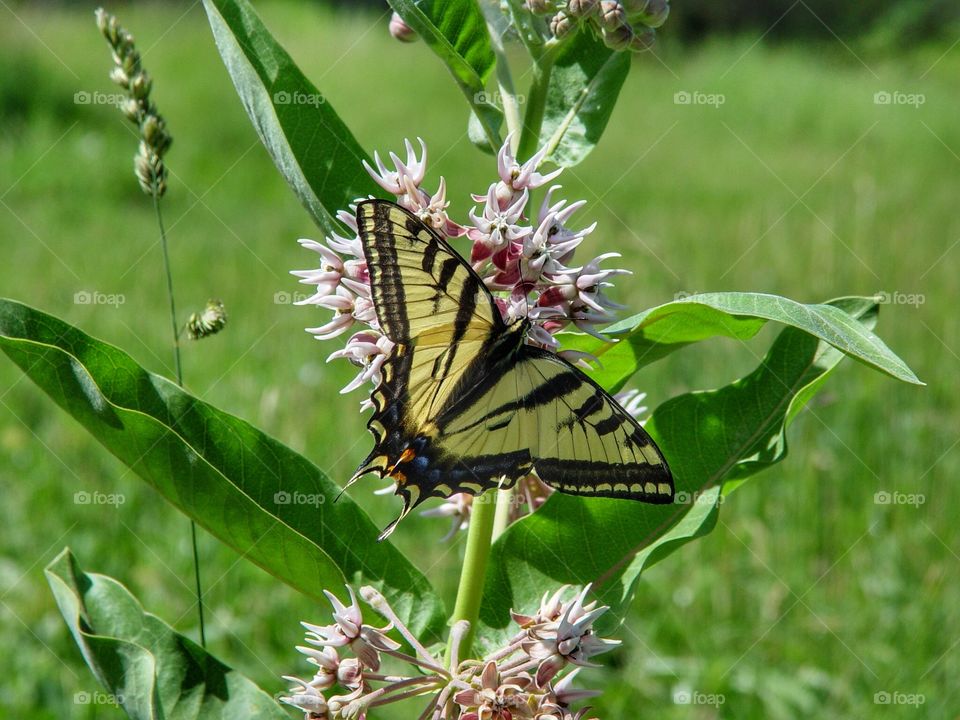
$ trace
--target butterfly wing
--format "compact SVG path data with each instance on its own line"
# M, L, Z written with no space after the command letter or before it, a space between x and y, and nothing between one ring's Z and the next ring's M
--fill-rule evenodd
M558 490L571 494L631 499L652 503L671 503L674 495L673 481L665 459L643 427L605 391L581 371L552 353L525 345L518 350L516 359L489 390L462 403L463 410L456 404L437 420L439 445L457 448L467 465L473 456L486 457L499 453L508 455L520 448L527 448L532 468L518 466L508 478L507 486L531 471L544 482Z
M448 495L455 491L444 463L437 458L433 420L465 387L475 383L486 349L507 330L481 278L454 251L443 238L406 210L387 201L364 201L357 206L358 228L370 276L372 297L382 330L396 345L382 369L383 380L371 397L375 411L367 426L375 437L374 449L357 470L351 482L369 471L393 478L405 503L404 513L430 495Z
M371 396L375 411L368 424L376 443L350 482L371 471L394 480L405 505L400 517L384 531L382 538L415 506L430 496L448 496L456 492L480 493L498 485L508 486L534 471L547 484L567 493L636 499L648 502L671 502L673 483L662 455L639 424L591 379L556 355L524 344L525 322L506 326L482 280L439 235L405 209L383 200L362 201L357 208L358 228L370 275L372 297L382 330L396 345L382 369L383 380Z

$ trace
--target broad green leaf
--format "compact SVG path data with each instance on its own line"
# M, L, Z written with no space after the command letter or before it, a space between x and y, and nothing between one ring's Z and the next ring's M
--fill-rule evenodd
M234 718L256 718L284 720L290 717L271 696L155 616L146 612L134 596L119 582L104 575L84 573L69 550L64 550L44 571L61 612L89 667L116 702L133 720L160 720L164 718L183 720L230 720Z
M511 608L526 612L534 611L543 593L564 584L582 585L592 582L599 600L613 608L608 623L622 616L633 595L640 573L689 541L710 531L716 521L722 488L779 462L786 454L785 427L844 356L831 345L799 329L790 326L782 331L759 367L751 374L721 389L682 395L657 407L646 427L668 459L677 486L677 500L673 505L661 506L606 499L586 499L554 493L536 513L511 526L493 545L485 588L481 635L493 640L502 639ZM863 298L839 300L834 307L867 330L876 323L877 304Z
M362 160L369 158L326 98L303 74L287 53L271 35L247 0L203 0L217 46L250 120L277 167L321 229L328 233L337 229L336 212L358 197L383 194L362 167Z
M485 97L485 83L496 62L485 18L476 0L389 0L389 4L447 66L471 107L472 115L471 122L476 122L490 145L495 147L499 145L499 130L503 114Z
M500 146L493 146L487 132L491 128L495 133L495 137L499 139L504 118L502 112L494 106L492 114L488 109L488 117L486 122L482 122L475 111L471 109L468 115L467 132L469 141L481 151L489 155L496 155Z
M897 356L868 328L854 320L835 303L805 304L770 294L729 292L692 295L648 310L618 322L603 331L616 341L605 342L588 335L566 334L561 335L563 347L588 352L600 359L601 367L590 374L605 387L617 391L639 369L687 345L712 337L721 336L743 340L751 338L770 320L798 328L827 342L852 357L905 382L922 384L906 364ZM860 297L853 302L869 301Z
M612 52L592 32L582 31L563 45L553 65L548 87L543 122L540 133L541 145L548 147L547 159L561 166L572 166L581 162L596 146L607 124L630 68L630 52Z
M168 380L143 370L129 355L51 316L10 300L0 300L0 348L50 397L84 426L100 443L199 524L242 555L296 589L320 601L324 587L343 597L345 581L355 586L365 583L376 585L417 633L435 633L445 620L444 607L425 577L389 542L376 542L378 528L347 495L334 502L341 490L312 463L248 423L196 399Z

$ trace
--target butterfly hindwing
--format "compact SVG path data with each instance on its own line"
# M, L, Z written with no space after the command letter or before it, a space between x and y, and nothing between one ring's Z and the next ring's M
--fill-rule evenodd
M523 447L528 449L533 471L543 482L565 493L631 499L654 503L670 503L673 498L673 483L665 460L647 433L632 416L586 375L552 353L525 345L518 349L516 360L500 382L483 395L471 399L472 411L459 414L447 421L442 417L439 429L441 443L463 448L463 462L469 465L472 452L482 457ZM519 469L506 485L528 473Z
M405 505L401 516L383 532L385 537L410 509L427 498L462 492L477 494L498 485L509 486L530 473L565 493L624 498L660 503L673 500L673 482L662 455L636 420L587 376L556 355L525 344L526 320L506 326L484 282L441 236L405 209L387 201L371 200L357 204L358 229L370 276L371 294L382 331L396 344L382 370L383 379L371 397L375 412L367 425L375 437L374 448L350 481L370 471L394 480Z

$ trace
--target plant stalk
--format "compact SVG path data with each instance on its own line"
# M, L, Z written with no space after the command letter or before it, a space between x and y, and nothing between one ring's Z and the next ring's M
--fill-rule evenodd
M177 320L173 279L166 234L161 211L158 192L155 187L152 195L161 241L164 262L173 340L176 378L178 386L183 387L183 377L180 348L179 331ZM204 613L197 537L196 524L191 518L190 525L194 565L195 587L198 606L199 625L201 646L206 648Z
M461 658L469 657L478 619L487 564L490 549L496 506L493 498L478 496L473 503L463 563L454 610L449 622L450 626L463 619L470 623L469 629L461 641L459 654ZM448 644L447 653L448 662L452 649Z
M492 535L492 540L494 541L508 528L510 521L510 516L516 489L516 485L510 488L501 489L498 491Z
M536 153L540 142L541 129L544 116L547 93L555 54L548 51L535 60L532 70L534 76L530 88L529 95L526 99L526 110L524 115L522 132L517 154L517 158L521 162L526 161Z

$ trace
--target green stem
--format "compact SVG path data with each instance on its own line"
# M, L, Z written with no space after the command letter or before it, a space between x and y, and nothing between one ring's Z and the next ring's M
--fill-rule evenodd
M477 496L473 502L464 558L454 610L449 625L464 619L470 623L469 630L461 642L459 654L461 659L469 656L478 620L487 562L490 549L496 506L492 497ZM448 660L451 651L448 645Z
M497 80L508 133L515 132L520 128L520 112L512 76L505 52L501 46L498 50L495 44L496 66ZM514 145L518 142L518 138L515 134L513 141ZM494 148L495 152L500 148Z
M183 378L180 349L179 330L178 326L172 272L166 234L159 202L159 194L155 186L152 194L157 221L160 233L165 271L174 348L175 371L178 386L183 386ZM190 525L194 565L195 584L198 607L199 623L201 646L206 648L204 615L196 525L192 519Z
M506 530L510 522L510 517L516 485L514 487L498 490L492 537L494 541Z
M160 233L166 277L171 325L173 337L175 368L177 383L182 387L183 383L178 324L176 310L171 266L165 229L161 212L158 193L154 189L153 196L154 206Z
M535 60L532 70L534 75L529 94L526 100L526 111L524 116L522 133L517 153L517 157L520 162L524 162L537 152L540 141L540 136L545 110L546 99L553 63L554 53L545 53Z

